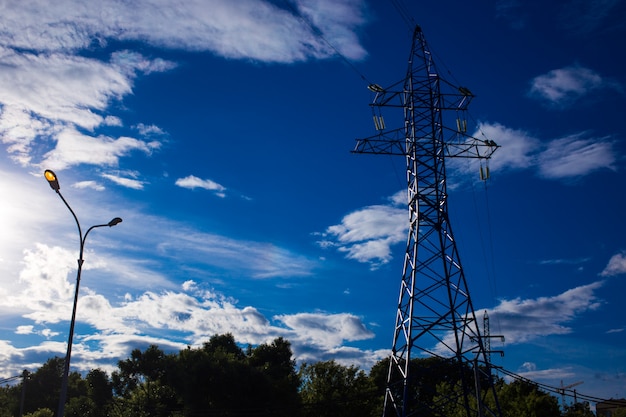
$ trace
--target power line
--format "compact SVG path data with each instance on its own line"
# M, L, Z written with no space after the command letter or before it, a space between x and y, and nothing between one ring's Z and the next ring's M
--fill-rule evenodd
M359 75L361 79L367 83L368 85L372 85L373 83L369 81L365 75L355 67L349 59L343 54L329 41L325 38L322 32L307 16L302 13L288 0L283 0L283 4L291 11L293 15L299 18L312 32L316 36L320 39L333 50L335 54L339 56L353 71Z
M0 380L0 384L3 384L11 382L17 379L22 378L22 375L16 375L18 376L14 376L3 379Z
M506 375L518 380L531 384L535 385L545 391L556 394L575 398L597 403L598 402L606 402L610 404L613 401L620 405L624 403L621 402L617 403L618 400L612 399L607 399L579 393L578 391L572 394L565 392L571 390L565 390L559 387L552 386L544 383L540 383L507 370L503 368L494 366L494 370L495 369L501 372Z
M392 5L395 7L400 16L411 31L412 31L416 24L415 20L412 17L408 9L401 0L391 0Z

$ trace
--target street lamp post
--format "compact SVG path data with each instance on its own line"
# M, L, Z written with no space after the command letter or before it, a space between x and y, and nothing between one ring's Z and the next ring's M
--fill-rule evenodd
M72 215L78 228L80 243L80 248L78 261L77 274L74 298L66 355L64 363L64 372L62 378L60 397L56 417L63 417L65 404L67 395L67 388L74 331L79 289L83 262L84 262L83 256L85 241L90 231L96 228L107 226L112 227L122 222L122 219L118 217L114 218L106 224L99 224L91 226L83 236L80 223L76 215L73 210L60 192L60 186L56 174L50 170L45 170L44 175L50 186L59 196Z

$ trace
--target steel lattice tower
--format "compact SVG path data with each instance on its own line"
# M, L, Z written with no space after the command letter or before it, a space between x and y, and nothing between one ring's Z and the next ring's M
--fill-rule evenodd
M416 26L405 79L385 89L375 84L368 86L376 95L371 105L377 134L358 141L354 153L401 155L406 157L408 188L409 228L384 404L383 417L432 416L446 416L461 408L468 416L499 415L499 408L490 372L490 365L479 328L449 220L446 180L446 159L458 157L489 159L498 146L492 141L477 139L467 134L466 109L474 95L465 87L457 87L443 79L437 71L421 28ZM444 363L447 372L451 371L457 376L445 395L432 394L436 388L418 384L419 375L412 375L411 358L437 357L439 366ZM403 111L404 126L387 130L382 112L383 108L390 108L389 113Z

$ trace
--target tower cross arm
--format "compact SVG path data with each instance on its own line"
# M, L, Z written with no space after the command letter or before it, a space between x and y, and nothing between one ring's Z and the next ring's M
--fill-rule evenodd
M400 129L389 130L370 137L356 140L356 145L352 152L352 153L375 154L380 154L397 155L402 156L407 154L406 143L404 136L404 128L398 128Z
M374 154L382 154L404 156L416 153L416 156L422 156L420 150L419 142L430 140L427 138L416 139L415 142L406 140L404 136L404 128L382 132L376 135L361 139L357 139L355 147L351 153ZM489 159L500 146L490 139L483 140L468 136L463 136L459 139L455 139L444 143L444 151L446 157L459 158ZM427 155L426 150L423 155Z
M453 141L445 143L445 152L447 157L458 158L458 157L480 159L489 159L500 146L491 140L482 140L471 137L467 137L462 141Z

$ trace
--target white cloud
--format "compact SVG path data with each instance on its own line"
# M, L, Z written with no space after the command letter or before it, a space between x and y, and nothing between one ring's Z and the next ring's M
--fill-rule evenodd
M0 76L0 85L3 91L2 103L6 106L37 115L51 121L68 122L86 129L91 129L103 123L103 116L95 112L104 110L112 99L120 98L131 92L131 79L109 63L87 58L57 54L37 54L21 53L8 49L0 49L3 63L6 67Z
M501 148L497 149L489 162L490 168L494 171L513 170L526 169L532 167L535 163L535 155L541 144L540 140L534 137L527 132L522 130L510 128L498 123L480 123L474 136L477 137L485 137L496 142Z
M131 92L132 75L122 73L120 68L115 65L86 58L56 54L50 55L20 54L12 50L0 50L6 70L0 74L0 87L3 91L0 113L0 141L8 145L8 151L12 158L24 166L41 163L56 169L61 169L78 164L115 165L120 157L126 156L133 150L137 149L147 153L158 147L158 143L145 143L136 139L125 137L115 139L104 136L93 137L87 133L100 126L121 126L122 122L117 117L103 114L112 100L121 98ZM41 149L49 148L51 144L57 145L42 155Z
M280 9L269 1L249 0L235 2L214 0L209 4L199 0L192 0L179 4L164 0L141 0L131 3L110 0L86 1L60 0L52 7L44 1L37 7L24 3L18 3L3 11L4 31L7 35L1 40L6 46L44 51L79 50L98 43L103 45L110 39L142 41L153 45L176 49L205 50L230 58L240 58L274 62L292 62L314 57L326 57L334 53L292 10ZM356 59L363 58L365 52L351 32L363 22L363 2L358 0L324 1L300 1L298 6L306 16L318 24L324 37L345 55Z
M622 252L612 256L609 261L607 265L604 269L600 274L600 276L604 276L606 277L624 274L626 274L626 252Z
M177 258L182 256L191 261L200 262L204 265L230 272L237 271L245 276L258 279L303 277L312 275L318 264L314 261L287 249L269 243L231 239L227 237L215 234L203 233L188 229L181 225L173 225L167 232L160 235L156 232L152 237L158 241L157 250L160 256L170 258ZM241 263L241 253L247 253L247 261ZM163 221L157 218L154 222Z
M74 342L74 365L81 369L93 367L111 367L115 361L140 345L155 343L165 349L181 349L188 345L198 346L215 334L232 333L238 342L256 344L267 342L279 336L289 339L297 352L311 354L311 346L318 350L317 357L332 351L340 351L344 342L368 339L374 336L358 317L348 314L305 313L276 316L274 324L255 308L250 306L240 307L232 300L189 280L172 290L145 291L134 297L123 297L114 303L83 284L79 301L78 323L90 325L94 330L87 336L77 333ZM63 249L49 247L39 244L36 251L26 253L21 279L25 286L20 293L14 294L9 302L14 305L23 304L27 310L22 318L41 324L63 324L69 317L73 295L72 253ZM44 341L27 349L18 349L0 343L0 363L5 367L18 366L12 358L16 353L34 349L48 355L62 355L64 343ZM47 339L60 333L48 327L36 333L32 324L21 324L16 327L20 334L38 334ZM90 281L97 280L96 270L110 268L98 257L90 253ZM351 355L346 352L344 360L356 365L365 353L353 348ZM149 335L158 333L175 332L180 336L168 340ZM381 357L370 353L372 363ZM117 275L110 270L109 275Z
M526 299L517 298L510 300L501 300L497 306L491 309L486 309L491 323L498 323L498 333L503 336L508 345L532 342L534 340L548 336L569 334L574 330L567 325L584 313L595 310L601 307L604 302L595 296L595 291L603 285L602 280L568 290L555 296ZM454 333L450 331L443 333L424 334L421 344L424 349L429 349L442 356L449 356L454 351L449 348L456 346L456 338ZM527 362L523 366L528 374L535 372L534 363ZM483 323L476 323L478 327Z
M113 166L117 165L120 157L125 156L135 150L139 150L149 155L153 149L151 145L139 140L128 137L122 137L115 139L103 136L96 137L85 135L72 128L62 129L56 136L57 142L55 149L44 155L44 159L41 163L42 166L60 171L74 165L85 164L109 166Z
M110 174L102 174L102 177L107 179L119 185L129 188L140 190L144 188L145 182L138 180L135 178L122 177L122 176Z
M490 138L501 146L489 161L489 167L492 172L501 172L509 170L535 170L538 176L551 180L577 178L599 170L616 170L617 158L613 143L609 137L589 137L583 133L543 142L525 131L510 128L498 123L480 123L474 136ZM317 244L324 248L334 248L345 253L347 258L370 264L375 269L391 260L391 246L405 240L408 227L408 212L406 206L406 190L401 190L390 198L390 204L364 207L344 216L340 224L328 227ZM451 174L462 174L451 178L467 178L468 174L477 176L479 161L475 160L461 162L459 158L453 158L447 162Z
M602 169L616 170L617 153L610 137L594 137L585 132L550 140L540 140L526 131L510 128L498 123L480 123L474 136L479 137L484 136L494 141L500 146L489 161L490 172L505 172L509 170L515 170L534 169L540 177L547 179L564 179L580 177ZM478 160L463 164L456 158L449 165L452 169L465 174L475 174L478 170Z
M576 376L576 373L570 368L552 368L540 370L536 369L536 364L525 362L517 373L518 375L533 381L554 380L559 380L561 381L570 379Z
M148 59L139 53L127 50L121 50L123 51L114 52L111 56L111 63L116 67L120 69L122 74L127 74L131 78L134 76L136 71L146 74L149 74L155 72L165 72L177 67L174 62L164 60L160 58Z
M299 314L275 316L275 318L283 323L296 333L294 341L300 344L318 346L329 348L337 348L345 341L365 340L374 337L373 333L367 329L360 319L352 314L298 313Z
M604 79L598 74L590 69L579 66L571 66L563 68L552 70L545 74L536 77L532 80L529 92L529 96L542 100L551 106L562 107L569 105L580 98L595 90L603 88L615 88L620 89L617 85Z
M375 268L392 260L390 247L405 240L408 226L408 213L406 208L400 208L387 205L374 205L357 210L345 216L340 224L331 226L322 235L325 239L317 243L323 247L335 247L340 251L347 253L347 257L364 263L369 263Z
M546 147L538 156L539 172L542 177L550 179L569 178L582 176L598 170L605 169L616 170L615 162L616 162L612 143L606 138L584 138L582 134L579 134L553 140Z
M137 124L139 125L134 126L135 130L136 128L142 136L160 135L164 135L165 133L161 128L155 125L146 125L142 123Z
M104 186L100 184L95 181L89 180L85 181L80 181L73 184L72 185L73 188L82 189L87 188L92 189L98 191L102 191L106 188Z
M571 289L555 296L547 297L540 297L536 299L525 299L517 298L510 300L502 300L496 307L488 310L491 323L498 322L502 333L506 338L507 344L514 344L526 342L543 336L568 334L573 330L566 325L583 313L598 309L603 303L595 295L595 291L604 284L600 281Z
M353 30L361 25L366 21L363 13L364 3L359 0L299 0L297 3L300 10L318 30L320 30L324 38L329 40L333 47L349 58L354 59L362 59L366 54L366 52L360 45L357 37Z
M226 188L220 184L212 180L208 179L202 179L197 177L193 175L189 175L189 176L182 178L177 179L175 183L179 187L191 189L200 188L212 191L214 191L217 196L221 197L225 197L225 192Z
M352 59L361 59L366 55L354 31L364 23L364 2L360 0L306 0L283 9L265 0L247 0L243 1L213 0L210 4L197 0L176 4L166 0L140 0L130 3L111 0L94 1L59 0L52 6L45 2L18 2L3 10L3 28L0 37L0 55L4 70L0 74L0 141L8 145L8 151L12 158L23 166L44 164L58 170L79 164L114 165L133 150L140 150L148 154L159 146L158 142L146 143L130 137L115 138L91 134L103 126L122 128L124 123L118 116L107 114L112 103L132 93L134 79L140 74L145 75L172 70L177 64L157 57L149 59L134 51L126 49L112 52L110 62L79 55L80 51L106 45L109 40L136 41L162 47L198 51L209 51L222 57L284 63L332 57L338 51ZM142 134L162 133L160 127L137 124ZM123 180L125 186L139 188L139 182ZM315 29L309 26L306 21L313 22Z
M27 334L32 334L33 332L34 326L32 325L21 325L23 326L18 326L15 333L24 335Z

